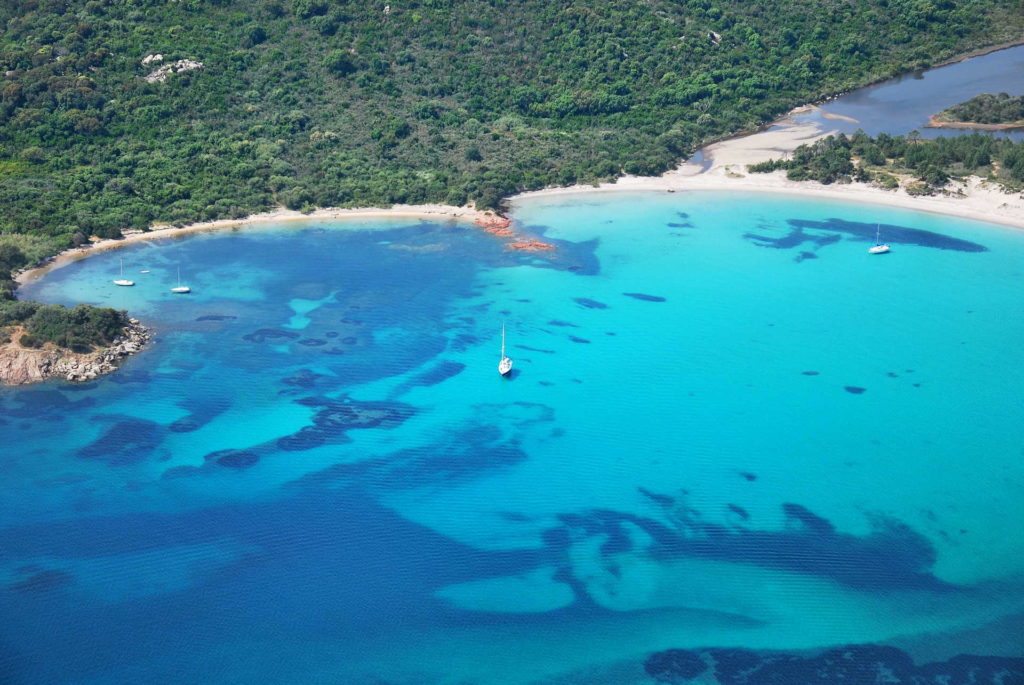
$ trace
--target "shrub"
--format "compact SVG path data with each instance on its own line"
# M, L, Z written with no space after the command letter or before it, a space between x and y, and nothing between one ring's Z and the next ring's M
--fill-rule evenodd
M108 308L99 308L82 304L69 309L61 305L43 305L38 303L16 301L0 304L0 315L5 323L23 323L27 333L22 339L22 344L27 347L39 347L48 342L80 352L88 351L95 346L110 345L128 323L125 313Z
M891 174L884 172L879 172L873 175L874 182L880 187L887 190L895 190L900 186L897 178Z
M22 323L31 317L38 309L41 305L37 302L12 300L0 302L0 326L4 326L17 323Z
M26 348L34 349L42 347L45 342L28 333L25 333L20 337L19 342L20 345Z
M351 54L344 50L332 50L324 60L324 65L327 70L338 76L344 77L356 71L356 65Z

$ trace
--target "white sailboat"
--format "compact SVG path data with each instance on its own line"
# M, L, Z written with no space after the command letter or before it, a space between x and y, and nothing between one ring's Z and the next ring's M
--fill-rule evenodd
M889 245L881 243L880 238L880 224L876 224L876 238L875 245L868 249L869 254L883 254L890 251Z
M180 267L178 267L177 274L177 286L171 288L171 292L178 294L186 294L191 292L190 287L181 285L180 276Z
M511 372L513 364L513 360L506 355L505 350L505 327L503 323L502 328L502 334L501 357L498 366L499 375L505 376L509 375Z
M123 267L123 258L120 261L120 278L113 280L113 284L120 286L134 286L135 282L124 278Z

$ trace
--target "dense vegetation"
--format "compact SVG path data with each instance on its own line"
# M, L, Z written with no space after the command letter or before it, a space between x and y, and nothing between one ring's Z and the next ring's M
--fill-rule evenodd
M5 0L0 6L0 244L16 246L28 262L95 235L116 238L122 229L238 216L284 204L293 208L437 201L495 206L503 196L525 189L664 171L707 140L756 126L799 104L931 63L964 51L1019 36L1024 23L1019 0L830 0L810 4L793 0L591 0L587 2L415 0L388 5L324 0ZM146 74L182 59L198 60L203 68L171 74L164 82L148 82Z
M896 175L912 174L918 181L907 188L908 192L931 193L947 184L951 177L974 175L991 178L1011 189L1020 189L1024 184L1024 143L978 133L970 135L921 140L914 132L907 136L891 136L883 134L873 138L860 131L849 137L842 134L823 138L810 145L800 145L789 159L779 159L751 165L748 170L755 173L786 169L788 178L795 180L816 180L826 184L839 181L874 181L886 188L894 188L898 185Z
M24 253L12 244L0 242L0 305L5 300L10 300L14 299L14 291L18 285L9 277L13 269L14 270L29 261Z
M938 114L937 119L941 121L986 124L1019 124L1024 125L1024 96L1011 97L1008 93L1003 92L998 94L981 94L966 102L955 105Z
M81 304L69 309L61 305L46 305L29 301L14 300L15 281L2 277L27 261L25 254L11 244L0 243L0 344L9 343L15 326L22 326L25 330L18 343L26 347L37 348L51 342L60 347L78 352L89 352L95 347L108 346L120 335L129 322L126 313L109 308L102 308Z
M9 342L8 333L13 326L21 324L26 330L18 342L25 347L40 347L48 342L78 352L89 352L96 346L107 346L122 333L128 322L125 314L109 308L102 308L81 304L69 309L61 305L42 305L38 303L8 300L0 302L0 342Z

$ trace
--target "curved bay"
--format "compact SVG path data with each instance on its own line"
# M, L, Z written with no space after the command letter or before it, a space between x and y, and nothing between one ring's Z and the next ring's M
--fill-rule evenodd
M515 216L558 248L553 257L517 254L470 226L392 221L352 222L320 231L265 227L132 247L63 267L24 292L54 303L85 299L133 311L160 330L159 341L112 376L74 389L60 384L0 392L2 429L19 437L0 446L0 609L19 630L0 633L1 641L56 682L93 674L104 683L138 676L199 678L213 658L237 672L272 659L282 682L308 682L310 657L337 681L435 679L519 682L648 655L647 672L683 673L716 644L780 650L891 642L939 632L953 651L959 632L990 624L981 643L992 655L1010 652L1024 579L1019 420L1024 322L1010 315L1024 298L1019 269L1024 236L994 226L879 207L717 193L631 196L613 193L580 204L565 196L518 203ZM120 260L151 272L132 289L115 290L107 277ZM878 223L893 230L893 253L882 260L866 256L865 243ZM164 282L180 263L194 292L187 300L165 294ZM508 380L495 373L503 321L517 373ZM520 672L501 653L547 654ZM684 241L664 228L682 217L693 227Z

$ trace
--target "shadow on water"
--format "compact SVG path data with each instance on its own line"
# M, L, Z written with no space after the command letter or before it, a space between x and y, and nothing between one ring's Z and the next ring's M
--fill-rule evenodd
M111 466L120 466L137 463L149 458L163 439L165 427L156 422L130 417L123 417L104 432L102 436L77 451L79 457L105 462Z
M508 439L498 426L476 420L468 420L460 425L449 427L444 438L419 446L400 450L356 463L335 464L319 471L307 474L291 483L289 487L320 487L357 486L373 492L406 490L429 485L449 484L486 474L525 461L528 456L516 439ZM553 409L537 403L515 402L508 405L481 405L476 408L483 415L492 415L510 428L521 429L541 423L550 423L553 419Z
M912 589L951 591L956 588L935 577L930 570L936 559L936 552L926 538L898 520L878 516L872 521L873 531L864 537L838 532L829 521L794 503L782 504L787 523L785 531L752 530L741 525L726 526L703 521L678 498L642 491L653 502L666 511L673 526L652 519L610 510L594 510L585 514L564 514L559 519L571 530L606 536L605 553L629 551L634 545L626 522L643 529L655 542L650 552L655 558L704 558L735 562L823 577L853 588L873 590Z
M787 234L780 236L746 233L742 237L758 246L777 249L791 249L809 242L821 246L839 241L842 235L850 236L854 241L873 242L878 231L886 243L908 245L965 252L985 252L988 248L982 245L965 240L926 230L890 224L876 224L850 221L835 218L822 221L788 219L787 222L791 228Z
M568 548L583 535L605 535L602 556L635 549L635 525L654 541L642 551L656 561L691 557L728 561L813 575L864 590L903 588L953 591L930 572L936 553L922 536L899 521L878 518L871 533L859 537L837 531L831 522L792 502L783 506L787 525L781 532L751 529L747 510L726 502L734 525L702 523L678 497L644 492L665 514L657 519L604 509L564 514L548 525L542 548L517 551L477 550L413 522L380 503L387 495L422 488L428 492L498 473L529 459L519 429L531 423L553 422L554 408L523 402L475 406L479 420L448 427L444 436L412 448L403 443L298 477L321 464L325 446L351 441L350 432L398 427L417 411L393 399L412 388L434 386L465 371L464 365L436 357L478 344L471 317L463 330L428 330L432 322L443 322L451 300L469 293L479 265L533 264L531 256L510 254L492 237L461 229L418 227L374 234L414 248L366 247L340 241L337 249L308 257L306 274L347 274L339 293L310 312L302 335L287 326L293 312L279 303L252 305L250 330L223 327L208 334L221 350L243 349L229 368L242 382L211 394L190 392L218 378L220 360L211 355L191 364L197 380L173 402L185 415L150 414L156 420L81 412L104 424L68 450L97 470L109 466L119 470L153 456L168 438L183 441L224 413L249 407L244 391L254 378L264 382L272 402L285 398L309 409L307 426L251 446L207 445L201 465L176 466L156 486L174 494L190 484L247 498L242 502L168 513L125 512L97 518L81 510L66 520L35 524L10 521L0 528L0 548L6 556L68 560L68 569L41 562L4 587L27 609L18 618L41 625L38 641L56 672L50 683L83 680L73 663L97 671L119 664L129 640L135 654L172 655L188 668L188 652L198 641L272 636L285 617L302 616L302 634L350 636L357 625L386 633L391 624L419 619L431 629L447 620L463 624L496 619L444 606L433 593L447 584L524 573L543 564L558 567L556 579L571 585L577 595L572 611L601 611L572 572ZM76 562L106 557L103 573L127 582L140 570L121 560L139 551L162 551L197 544L245 550L189 585L96 609L98 603L69 605L64 632L52 631L59 592L87 592L88 579ZM39 390L4 396L0 422L54 421L96 402L91 396L75 401L59 391ZM790 221L791 236L763 239L767 247L792 248L809 239L819 247L849 236L870 241L875 225L830 220L823 222ZM887 241L982 252L985 247L912 228L885 226ZM247 492L261 459L272 460L295 479L266 501ZM563 256L545 266L583 274L599 272L593 244L558 244ZM411 371L386 402L347 400L348 386ZM631 292L611 305L584 297L567 304L578 313L599 316L605 308L659 307L660 295ZM167 384L164 374L141 372L121 377L131 385L118 392L155 393ZM338 286L324 276L287 291L298 298L325 298ZM108 511L121 512L139 502L112 492ZM264 250L264 268L272 274L280 255ZM67 474L65 483L84 483L91 476ZM87 636L90 650L73 643L71 635ZM228 261L240 247L210 255ZM556 351L518 345L517 349L551 355ZM550 319L549 325L572 330L570 321ZM283 275L267 289L291 287ZM210 325L235 315L208 315ZM508 381L518 381L523 370L516 367ZM506 382L488 371L488 382Z
M389 397L392 399L403 394L409 390L420 387L427 387L436 385L463 372L467 366L462 363L442 360L422 372L415 374L412 378L402 383L391 392Z

